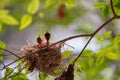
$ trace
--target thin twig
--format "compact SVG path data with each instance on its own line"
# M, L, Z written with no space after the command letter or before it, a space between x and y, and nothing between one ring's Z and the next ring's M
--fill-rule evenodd
M106 25L114 19L117 17L113 17L108 20L103 24L96 30L95 30L88 41L85 45L80 53L77 57L76 59L75 57L75 60L73 62L74 65L75 63L81 55L82 53L85 49L94 36L104 27L106 26L104 25Z
M5 65L3 61L0 61L3 65L4 67Z
M59 41L54 43L47 47L49 47L55 45L59 43L63 43L69 40L80 37L87 37L88 35L88 37L92 35L93 34L81 34L83 35L78 35L69 37Z
M14 63L27 56L26 54L25 56L23 56L10 63L5 66L1 69L0 70L2 70L6 68L8 66L9 66Z
M14 66L14 70L12 70L9 74L2 78L2 79L11 78L13 76L15 76L13 75L15 74L11 75L18 66L22 64L20 62L15 68ZM26 67L24 67L20 70L19 71L16 75L17 75Z
M19 58L21 57L16 54L6 49L0 47L0 49L8 52Z
M113 4L113 0L110 0L110 4L112 12L114 16L117 16L117 13L116 15L115 10Z

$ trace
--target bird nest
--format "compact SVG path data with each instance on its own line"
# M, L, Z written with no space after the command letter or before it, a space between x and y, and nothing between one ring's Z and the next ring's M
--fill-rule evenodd
M54 46L56 45L49 47L50 46L45 46L45 44L42 48L37 44L36 44L29 46L25 46L21 49L21 53L24 55L26 55L23 60L27 63L24 65L29 67L27 68L31 71L33 71L35 69L39 70L40 72L44 72L44 73L52 75L56 75L60 73L61 70L60 70L62 67L62 58L60 50L60 46ZM57 73L58 71L59 69L59 73Z

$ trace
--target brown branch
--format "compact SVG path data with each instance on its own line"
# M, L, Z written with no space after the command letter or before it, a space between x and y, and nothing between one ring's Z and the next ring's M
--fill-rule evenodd
M88 41L85 45L82 50L78 56L74 61L73 64L76 62L81 55L82 53L85 49L94 36L104 27L106 26L104 25L106 25L112 21L114 19L120 19L120 15L119 17L115 12L113 4L113 2L114 1L110 0L110 4L112 11L114 15L114 16L107 21L103 24L94 32L93 33Z
M11 75L18 66L22 64L20 63L15 67L14 68L9 74L8 74L4 77L2 79L10 78L16 75L18 75L21 71L22 73L22 71L25 67L22 68L14 75L15 74Z
M117 15L114 8L113 4L113 0L110 0L110 4L112 12L114 16L118 16Z
M94 36L104 27L106 26L104 25L106 25L114 19L117 17L113 17L108 20L103 24L96 30L95 30L88 41L85 45L80 53L77 57L76 59L75 57L75 60L73 62L74 65L75 63L81 55L82 53L85 49Z
M27 56L26 54L25 56L23 56L10 63L5 66L1 69L0 70L4 70L7 66L9 66L14 63Z
M3 61L0 61L3 65L4 67L5 65Z
M10 53L19 58L21 57L16 54L6 49L0 47L0 49Z
M83 35L78 35L69 37L59 41L54 43L47 47L53 46L59 43L63 43L69 40L80 37L89 37L93 34L81 34Z
M113 15L118 19L120 19L120 15L117 15L117 13L115 11L113 3L113 0L110 0L110 4Z

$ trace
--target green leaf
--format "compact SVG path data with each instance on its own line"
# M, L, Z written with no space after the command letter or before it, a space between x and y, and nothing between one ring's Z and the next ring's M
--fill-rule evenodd
M104 56L98 56L96 60L96 65L100 65L104 63L105 59Z
M93 51L89 50L84 50L82 54L80 55L83 56L87 56L85 57L92 56L93 56Z
M10 12L8 10L4 9L0 9L0 16L2 15L6 15Z
M103 2L99 2L93 5L95 6L93 7L98 8L103 8L106 4Z
M93 57L89 57L89 59L88 63L89 67L93 67L92 66L94 63L94 58Z
M113 44L119 44L120 42L120 35L114 38L116 39L113 40Z
M75 58L77 58L77 56L73 56L70 60L69 62L70 64L74 62Z
M0 17L0 21L5 24L12 25L18 25L19 23L13 16L9 15L3 15L1 16Z
M102 8L102 17L104 18L108 17L109 13L109 6L107 5L106 4L104 8Z
M62 53L64 58L68 58L72 53L74 51L68 50L66 51L65 51Z
M97 38L99 40L97 41L102 41L108 38L109 38L112 33L112 31L108 31L106 32L101 36Z
M17 70L20 71L22 68L21 64L18 64L17 66Z
M119 11L120 7L120 0L114 0L113 5L114 3L114 8L117 15L120 15L120 9Z
M12 25L18 25L20 23L15 19L17 18L15 18L7 13L9 13L9 11L4 9L0 9L0 21L5 24Z
M119 55L116 55L118 54L111 52L109 52L105 54L106 58L110 59L111 60L118 60L119 59Z
M52 5L55 1L56 0L46 0L45 3L44 8L45 6L45 9Z
M101 50L96 53L97 58L98 57L100 57L103 56L106 52L106 50L104 49Z
M105 57L104 56L107 51L104 49L100 50L100 51L96 53L96 65L100 65L104 63L105 59Z
M28 14L26 14L22 17L20 27L20 30L22 30L27 27L32 23L32 16Z
M3 78L0 80L9 80L9 78Z
M112 31L108 31L104 34L104 38L105 36L106 38L110 36L112 33Z
M2 23L0 23L0 33L2 30Z
M29 5L27 11L29 12L27 13L34 14L39 10L40 3L39 0L32 0Z
M11 74L14 70L11 68L7 67L4 73L5 76L7 76Z
M26 77L28 76L22 73L18 74L20 75L16 75L12 77L12 80L30 80Z
M3 56L0 56L0 61L3 61Z
M6 44L4 42L0 41L0 48L4 48L5 49L6 48ZM0 50L0 54L3 53L3 50Z
M89 64L88 61L89 63L89 58L87 57L82 58L84 57L82 57L78 59L76 63L76 65L78 65L83 69L87 70L89 68Z
M42 12L41 12L38 14L40 18L43 18L44 17L44 13Z
M41 72L39 78L40 76L40 80L46 80L48 76L46 75L48 74L42 73Z
M26 76L28 74L32 72L29 71L29 67L27 67L24 69L25 71Z
M66 6L69 7L74 7L75 5L75 0L66 0Z

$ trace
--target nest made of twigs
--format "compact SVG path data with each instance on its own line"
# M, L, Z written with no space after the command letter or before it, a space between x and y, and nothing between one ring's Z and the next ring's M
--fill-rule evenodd
M47 47L45 46L41 48L40 47L38 44L36 44L29 46L25 46L21 49L21 53L24 55L26 55L24 58L25 63L26 61L26 65L24 66L29 66L29 70L32 71L35 69L40 70L38 71L43 72L47 74L53 75L57 75L58 73L55 72L60 69L61 69L62 65L62 58L60 50L60 46L55 46Z

